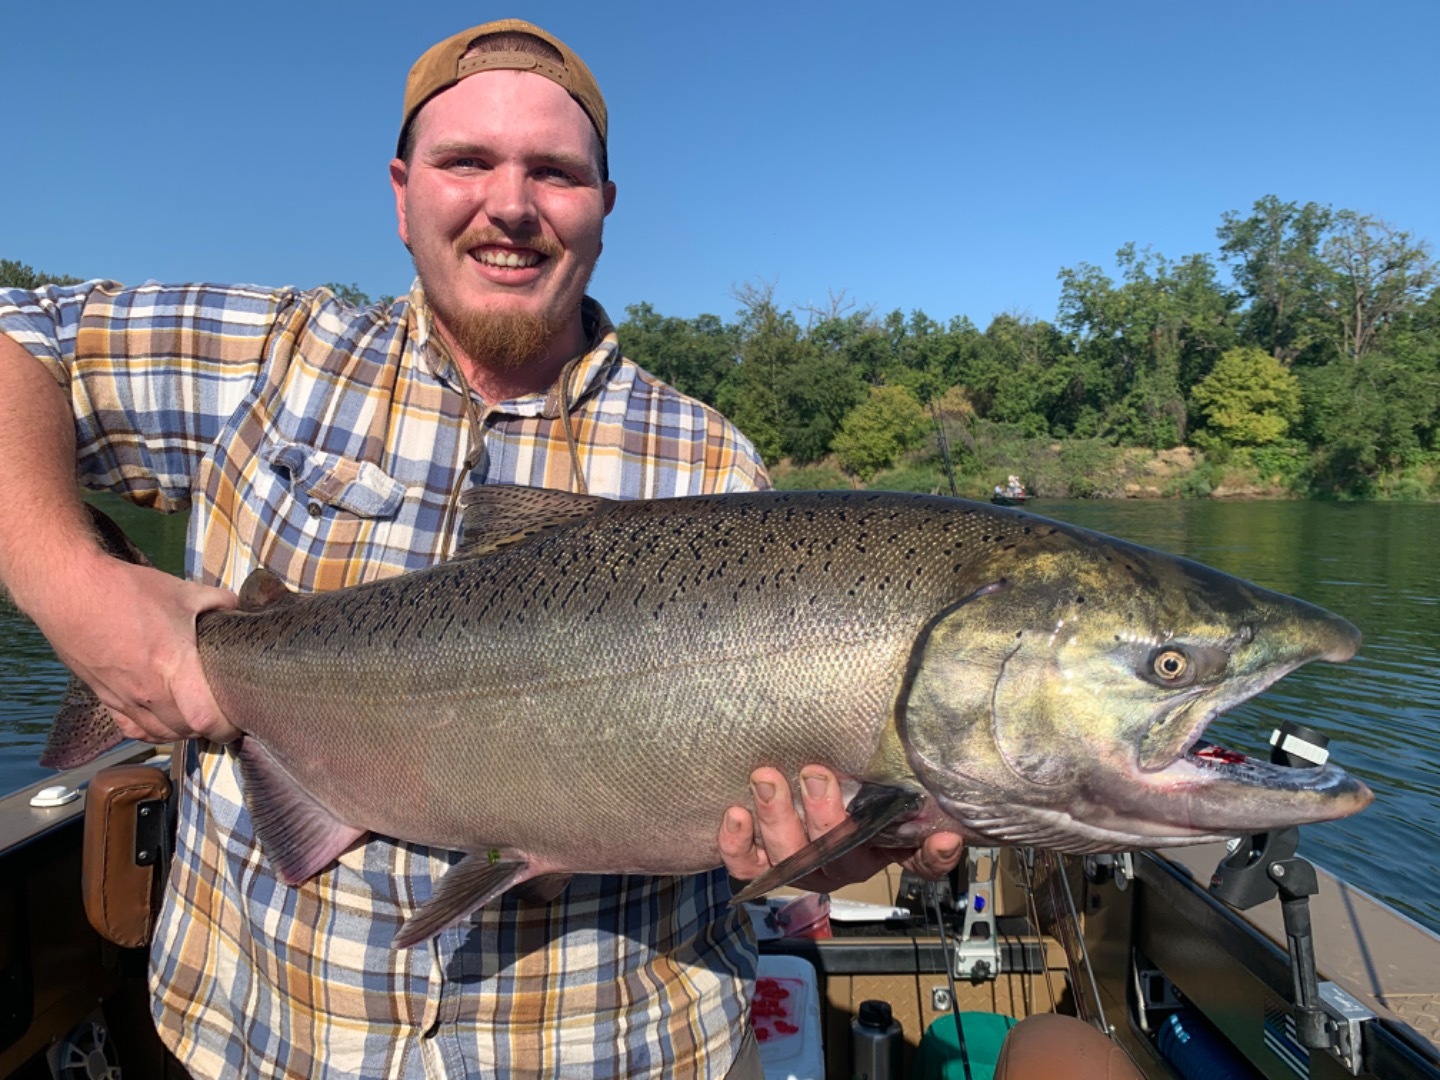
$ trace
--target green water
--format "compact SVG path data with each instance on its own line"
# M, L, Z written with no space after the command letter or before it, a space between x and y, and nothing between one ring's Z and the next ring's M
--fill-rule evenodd
M1293 718L1330 736L1332 759L1367 782L1377 794L1375 803L1355 818L1305 827L1300 852L1440 932L1440 556L1440 506L1400 504L1335 504L1306 502L1054 501L1034 505L1037 512L1187 556L1273 589L1296 595L1342 615L1360 627L1365 640L1357 657L1345 665L1313 664L1294 673L1260 696L1219 719L1210 730L1217 740L1257 756L1268 756L1268 736L1279 721Z
M1376 792L1376 804L1353 819L1307 827L1301 852L1440 931L1440 563L1440 506L1393 504L1329 504L1302 502L1048 501L1034 504L1032 510L1195 559L1333 610L1360 626L1365 638L1360 654L1347 665L1310 665L1217 722L1211 731L1219 741L1264 757L1270 732L1281 719L1295 719L1331 735L1334 760L1366 780ZM35 763L65 677L43 640L13 609L0 605L0 791L9 791L46 775ZM179 569L185 522L122 507L116 520L168 570Z

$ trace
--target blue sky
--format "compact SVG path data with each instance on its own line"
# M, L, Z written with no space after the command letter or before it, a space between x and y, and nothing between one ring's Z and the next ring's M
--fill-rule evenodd
M407 67L433 41L488 18L515 15L538 21L572 45L594 69L611 108L611 167L620 195L591 292L620 320L627 305L646 300L665 315L734 314L736 285L767 279L785 306L820 305L840 291L877 311L922 309L937 319L966 314L982 326L1002 310L1054 317L1058 269L1087 261L1109 268L1119 245L1132 240L1173 257L1213 250L1222 212L1245 209L1266 193L1373 213L1433 244L1440 239L1440 4L1432 0L1256 0L891 3L549 4L371 3L79 2L6 6L0 64L6 133L0 145L0 255L52 272L116 278L290 283L353 282L374 296L406 289L412 269L396 234L388 178Z

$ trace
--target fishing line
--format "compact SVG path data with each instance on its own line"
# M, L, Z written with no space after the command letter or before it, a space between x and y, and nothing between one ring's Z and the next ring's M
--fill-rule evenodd
M954 1019L957 1041L966 1080L973 1080L960 1014L957 986L954 975L955 957L952 953L945 927L945 921L939 899L938 883L929 880L925 887L925 892L933 907L942 944L942 957L944 961L950 991L951 1011Z
M1035 889L1031 869L1031 863L1035 854L1035 848L1026 848L1015 852L1023 876L1027 907L1034 933L1039 937L1042 933L1041 922L1037 903L1035 897ZM1042 965L1042 970L1052 1011L1056 1008L1058 1001L1048 964L1048 949L1045 949ZM1035 1012L1033 998L1027 1005L1027 1015ZM1045 948L1042 940L1041 945Z
M1074 900L1068 877L1064 870L1064 855L1056 853L1056 858L1060 871L1060 878L1065 894L1070 915L1073 921L1085 972L1087 976L1099 1018L1101 1031L1109 1037L1110 1033L1098 987L1094 974L1083 932L1080 926L1078 912Z
M1055 934L1066 956L1067 973L1074 996L1077 1017L1089 1023L1088 1007L1085 1000L1079 969L1078 951L1071 926L1067 923L1055 881L1057 869L1053 851L1041 851L1040 858L1045 874L1044 880Z

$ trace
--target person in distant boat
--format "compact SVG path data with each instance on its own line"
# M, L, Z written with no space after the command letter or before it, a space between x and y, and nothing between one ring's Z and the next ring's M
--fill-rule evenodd
M632 499L766 488L762 460L732 424L627 361L606 312L585 293L617 193L607 165L607 108L589 68L559 40L532 24L506 19L467 30L433 46L410 69L396 154L389 167L400 232L418 271L409 295L387 307L354 310L325 289L88 284L0 294L0 581L133 737L156 742L191 737L175 856L150 956L154 1016L162 1038L195 1077L463 1076L572 1073L590 1076L759 1076L746 999L757 957L745 914L730 910L726 870L682 878L579 876L551 903L504 898L426 945L395 952L389 941L453 860L449 854L377 836L349 850L317 877L296 888L280 885L258 849L228 742L237 735L208 690L195 649L196 614L237 603L231 588L262 564L298 591L322 591L416 569L448 556L458 539L460 492L478 483L528 484ZM790 801L790 778L765 769L752 776L755 807L733 807L716 828L727 871L748 880L845 819L838 780L828 770L808 768L800 776L804 821ZM103 557L75 493L77 481L163 511L191 508L187 582ZM807 882L821 888L869 876L896 853L861 850ZM909 856L908 865L933 878L957 864L961 838L943 833Z

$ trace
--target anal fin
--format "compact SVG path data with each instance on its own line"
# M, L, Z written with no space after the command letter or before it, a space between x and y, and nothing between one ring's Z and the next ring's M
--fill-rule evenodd
M731 899L731 906L741 904L794 881L878 837L887 827L917 813L926 797L923 792L884 785L868 783L862 786L850 803L846 820L753 880Z
M497 853L476 854L472 852L447 871L439 883L431 900L422 906L407 920L394 937L392 944L396 948L405 948L434 936L492 900L512 886L524 880L530 865L523 859L502 857Z
M514 899L530 903L543 904L553 902L567 889L574 875L557 873L540 875L512 886L509 892Z
M317 874L368 831L338 820L291 777L265 747L252 736L244 736L235 744L243 779L244 795L262 851L279 878L289 884L298 884Z

